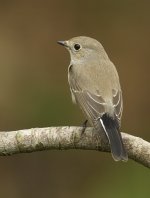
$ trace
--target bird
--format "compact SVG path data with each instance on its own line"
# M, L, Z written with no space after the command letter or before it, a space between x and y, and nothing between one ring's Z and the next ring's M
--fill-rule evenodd
M115 65L112 63L102 45L102 44L95 39L85 36L78 36L65 41L58 41L58 44L62 45L69 51L70 55L70 63L68 69L68 80L70 87L71 94L73 103L78 104L84 114L90 125L94 127L96 131L103 139L107 139L109 143L112 156L115 161L128 161L128 155L124 145L120 131L121 123L121 119L123 108L122 90L121 89L119 78Z

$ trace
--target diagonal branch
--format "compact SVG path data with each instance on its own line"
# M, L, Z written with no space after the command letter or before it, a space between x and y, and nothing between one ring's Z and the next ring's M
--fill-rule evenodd
M108 144L104 143L99 139L96 136L94 129L90 127L86 128L86 130L83 136L81 136L82 131L82 127L71 127L65 126L67 127L59 127L37 128L20 130L16 131L6 132L0 132L0 156L12 155L12 154L32 152L44 150L61 150L74 149L95 150L107 152L111 152ZM123 140L130 159L132 159L141 164L149 168L150 168L150 143L138 137L133 136L125 133L122 133Z

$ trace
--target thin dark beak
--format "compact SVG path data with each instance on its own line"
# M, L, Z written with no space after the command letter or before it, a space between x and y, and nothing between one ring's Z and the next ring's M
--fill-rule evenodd
M57 41L57 43L63 46L68 47L66 41Z

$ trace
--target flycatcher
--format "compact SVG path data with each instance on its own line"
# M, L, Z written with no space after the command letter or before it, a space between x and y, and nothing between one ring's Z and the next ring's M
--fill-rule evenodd
M102 45L96 40L88 37L82 36L78 36L80 37L75 37L67 41L58 41L58 43L66 47L70 54L71 58L70 64L68 68L68 79L70 87L73 102L79 105L81 109L85 115L90 124L95 128L97 132L101 133L101 137L107 138L110 144L111 152L113 157L115 161L121 160L126 161L128 160L128 156L126 151L124 147L120 131L121 118L123 109L122 94L117 71L114 65L110 60Z

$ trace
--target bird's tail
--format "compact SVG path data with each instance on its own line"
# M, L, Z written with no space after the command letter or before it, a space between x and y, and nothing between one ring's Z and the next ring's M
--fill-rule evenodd
M113 157L115 161L121 161L119 160L126 161L128 160L128 156L123 144L123 143L120 131L119 130L119 124L117 118L114 119L109 116L110 115L104 114L100 119L101 124L108 138L110 144L112 156Z

